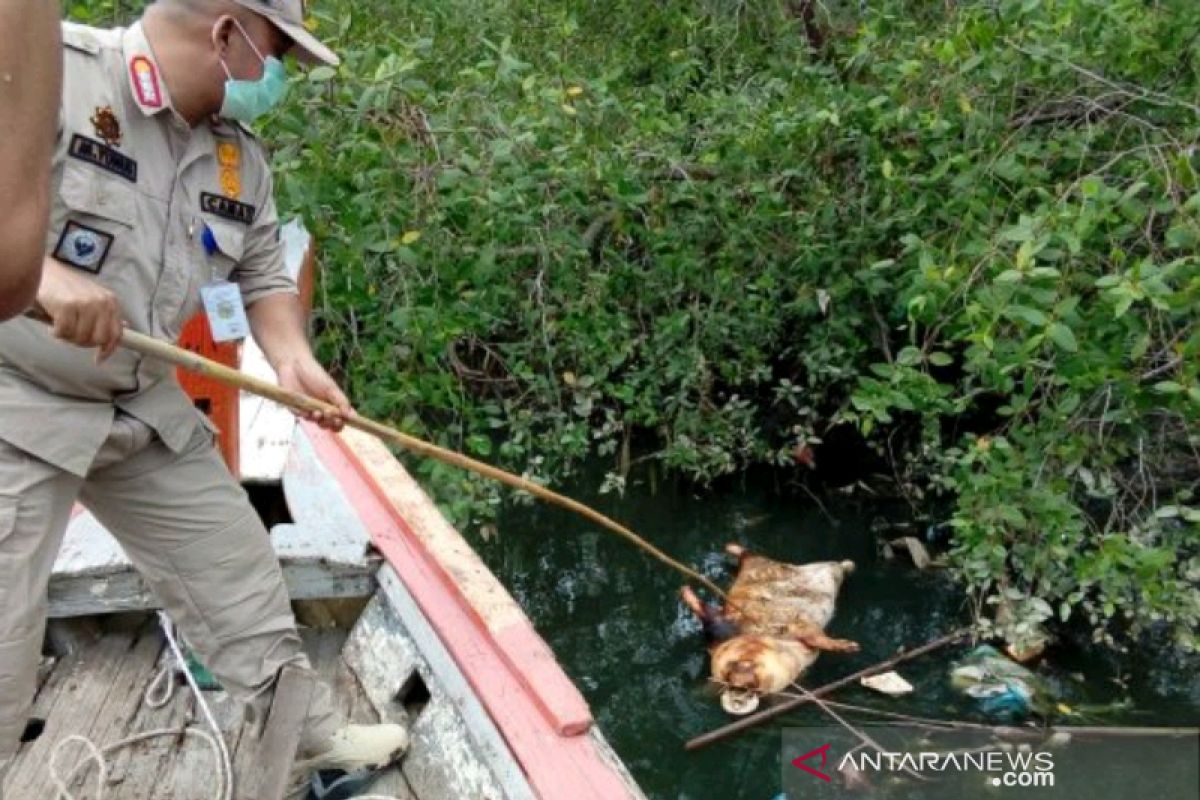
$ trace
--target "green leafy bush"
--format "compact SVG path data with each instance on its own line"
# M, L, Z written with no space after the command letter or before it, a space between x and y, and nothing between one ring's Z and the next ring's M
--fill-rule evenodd
M269 124L282 207L305 218L320 240L324 273L316 313L322 356L337 366L363 412L542 480L563 480L586 457L611 458L613 488L638 458L706 483L759 463L791 468L794 448L851 427L886 460L914 504L953 498L953 567L982 611L998 603L1009 636L1019 637L1047 618L1085 622L1102 640L1155 627L1192 646L1200 615L1198 542L1200 285L1200 5L1191 0L1063 0L825 3L439 0L327 0L311 5L317 30L343 53L344 65L297 76L291 102ZM414 464L459 522L488 523L501 499L494 486L433 463Z

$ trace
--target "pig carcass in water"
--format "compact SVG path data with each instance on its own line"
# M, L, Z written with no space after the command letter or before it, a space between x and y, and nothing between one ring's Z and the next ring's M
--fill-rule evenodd
M834 561L797 565L783 563L750 553L737 544L729 544L725 550L739 560L738 573L723 608L703 603L689 587L682 590L683 601L700 620L709 645L712 678L722 687L721 705L728 711L739 715L756 709L759 697L785 690L814 663L820 651L858 652L857 642L829 638L823 630L834 614L836 597L844 577L855 568L851 561Z

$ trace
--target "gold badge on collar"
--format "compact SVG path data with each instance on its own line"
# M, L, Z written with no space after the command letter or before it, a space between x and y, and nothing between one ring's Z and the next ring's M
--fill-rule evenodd
M110 147L115 148L120 146L122 135L120 124L110 105L96 108L90 119L97 137Z

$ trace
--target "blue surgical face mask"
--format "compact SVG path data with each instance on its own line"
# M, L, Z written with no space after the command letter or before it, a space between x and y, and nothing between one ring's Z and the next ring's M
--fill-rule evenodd
M219 116L249 124L268 112L281 102L288 88L286 66L274 56L264 58L240 24L233 20L263 64L263 75L257 80L236 80L222 58L221 63L227 76L224 88L224 97Z

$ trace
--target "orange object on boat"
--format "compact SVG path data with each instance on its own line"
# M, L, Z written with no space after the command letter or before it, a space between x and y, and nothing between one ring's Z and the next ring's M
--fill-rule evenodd
M218 429L218 446L229 469L235 477L240 477L239 407L240 391L216 380L177 369L177 377L183 389L201 411L205 413ZM180 347L235 369L240 368L241 348L240 342L216 343L213 339L208 321L203 313L198 313L185 324L179 342ZM311 239L297 277L300 300L306 314L311 310L315 272L315 244Z
M198 408L209 417L218 430L218 445L225 462L236 478L239 474L239 413L240 392L215 380L177 369L177 377L182 387ZM207 317L200 312L186 323L179 341L180 347L235 369L240 366L240 342L214 343Z

